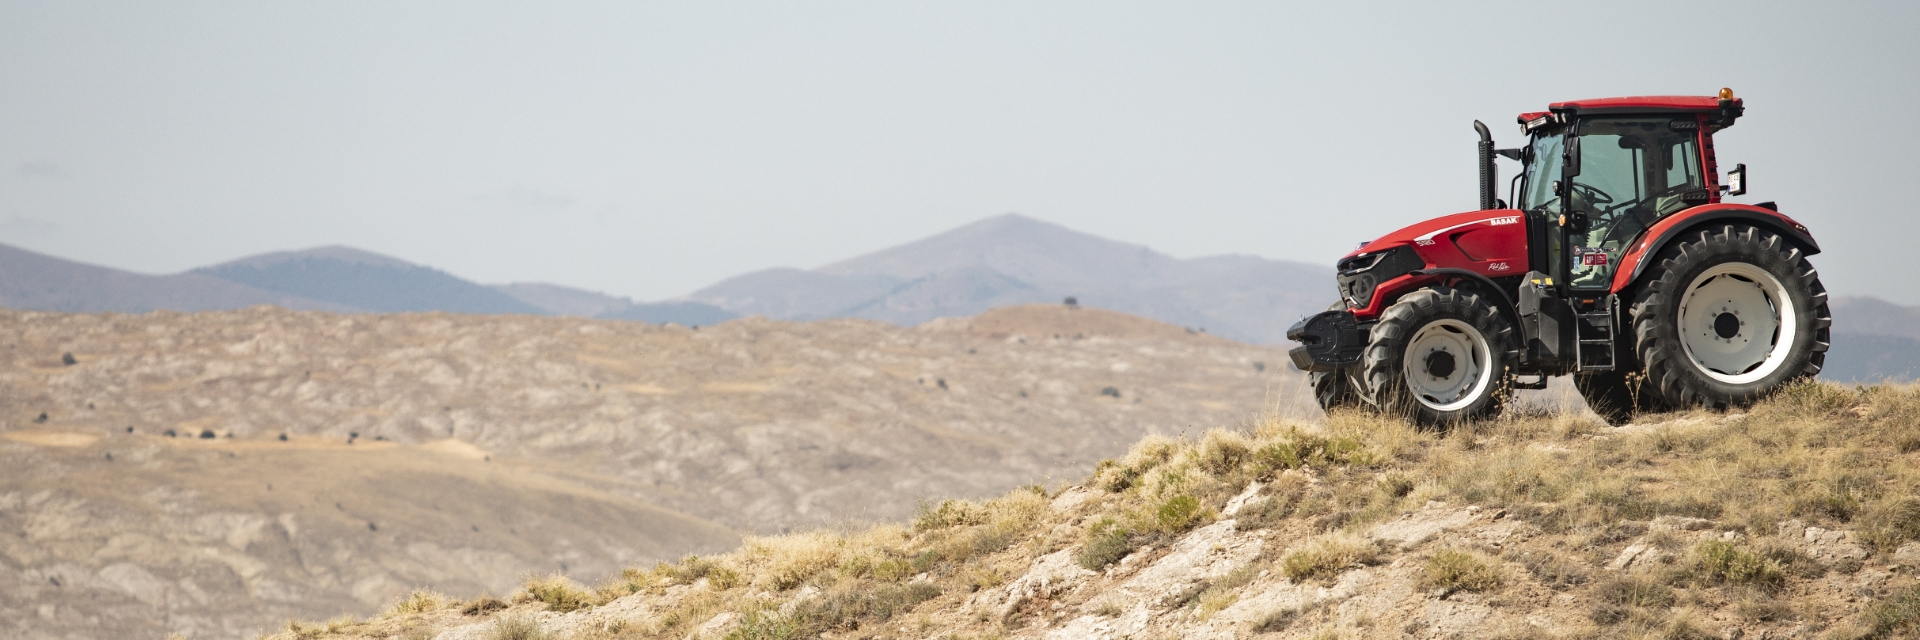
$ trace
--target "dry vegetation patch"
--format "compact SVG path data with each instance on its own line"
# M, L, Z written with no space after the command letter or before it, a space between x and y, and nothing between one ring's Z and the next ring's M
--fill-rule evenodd
M1189 439L1147 437L1067 496L1028 486L990 500L925 504L910 525L753 538L735 553L632 569L594 593L532 581L525 592L554 611L584 597L574 616L597 615L617 598L646 598L646 612L606 638L666 638L702 631L733 638L864 637L901 633L918 637L1070 636L1127 623L1167 637L1214 631L1287 637L1430 637L1701 638L1764 632L1770 637L1898 637L1920 626L1920 590L1892 558L1901 552L1920 562L1920 484L1913 421L1920 420L1920 391L1909 387L1848 388L1804 382L1742 414L1682 413L1616 429L1580 415L1520 413L1447 431L1423 431L1364 414L1339 414L1318 425L1275 420ZM426 603L403 615L431 616L457 605ZM1388 529L1421 535L1381 538Z

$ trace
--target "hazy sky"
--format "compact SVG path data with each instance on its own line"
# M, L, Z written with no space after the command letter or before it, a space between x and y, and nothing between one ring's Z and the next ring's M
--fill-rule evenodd
M1513 116L1561 99L1640 94L1707 94L1728 85L1748 101L1747 117L1715 139L1723 166L1749 164L1754 201L1771 200L1811 228L1828 252L1815 260L1831 290L1920 303L1912 278L1920 220L1909 187L1920 172L1920 3L1482 3L1468 10L1454 3L792 2L766 3L32 3L0 0L0 243L142 272L172 272L265 251L342 243L427 264L482 282L547 281L649 299L679 295L727 276L770 266L814 267L1010 210L1184 257L1231 253L1328 263L1362 240L1418 220L1475 206L1472 119L1486 120L1504 147L1520 143Z

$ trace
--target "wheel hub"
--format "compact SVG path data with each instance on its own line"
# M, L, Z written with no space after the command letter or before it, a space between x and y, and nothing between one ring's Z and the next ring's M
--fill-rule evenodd
M1730 340L1738 335L1741 324L1736 314L1729 312L1723 312L1714 318L1713 328L1716 335L1725 340Z
M1403 357L1403 374L1408 390L1421 403L1437 411L1456 411L1468 406L1489 392L1491 385L1491 351L1485 337L1474 327L1460 320L1442 317L1417 329L1406 345Z
M1774 372L1785 359L1793 341L1795 326L1794 313L1784 287L1776 277L1755 265L1743 262L1728 262L1707 269L1682 293L1677 315L1680 342L1694 365L1708 377L1730 384L1744 384L1756 381Z
M1427 354L1426 359L1426 371L1432 378L1443 379L1450 377L1455 371L1456 365L1454 356L1443 348Z

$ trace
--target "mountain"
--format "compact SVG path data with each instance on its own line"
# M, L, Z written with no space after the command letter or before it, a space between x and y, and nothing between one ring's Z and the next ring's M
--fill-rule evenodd
M143 313L156 310L192 311L239 308L268 303L287 308L347 312L358 310L351 305L262 289L202 274L147 275L66 260L0 244L0 308L25 309L71 312L106 312Z
M1082 476L1138 438L1269 414L1314 415L1301 375L1278 365L1286 354L1119 313L1052 305L1003 308L908 328L855 318L798 323L752 317L696 328L570 317L448 314L330 314L259 306L240 310L131 316L0 311L0 604L0 638L157 638L172 630L203 640L252 638L301 618L372 612L417 587L467 598L504 595L525 576L558 572L594 580L629 566L733 548L743 533L765 534L909 518L921 499L995 495L1017 486Z
M602 314L597 317L604 319L630 320L662 325L669 323L695 327L715 324L740 317L739 315L712 305L689 301L668 301L664 302L634 304L622 310Z
M1331 268L1248 256L1221 256L1179 260L1142 246L1108 240L1017 214L1004 214L900 246L808 270L771 269L738 276L685 296L737 313L792 319L852 316L910 326L940 317L973 315L994 307L1040 302L1056 303L1072 295L1083 305L1131 313L1248 342L1267 344L1283 343L1285 329L1300 316L1323 308L1331 298Z
M1920 374L1920 308L1908 307L1868 296L1845 296L1831 299L1830 310L1834 319L1829 353L1821 377L1835 381L1868 382L1883 380L1910 381Z
M264 290L330 302L376 312L441 311L472 314L544 314L544 310L505 293L439 271L386 256L342 246L331 246L299 251L269 253L193 270L193 274L210 276Z
M630 298L612 296L601 293L546 283L512 283L488 285L488 287L539 308L549 314L585 317L595 317L624 311L635 304Z

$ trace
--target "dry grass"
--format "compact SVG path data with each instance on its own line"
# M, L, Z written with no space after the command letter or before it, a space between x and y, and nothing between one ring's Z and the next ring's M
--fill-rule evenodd
M530 579L523 585L521 594L514 599L518 601L538 601L546 604L549 610L563 613L587 608L598 605L601 601L594 592L589 591L562 575L556 574L548 576Z
M442 595L430 590L415 590L388 607L383 616L390 617L431 612L450 606L455 602Z
M496 619L486 632L485 640L547 640L550 636L535 619L525 616L506 616Z
M930 600L943 612L973 593L1005 585L1041 555L1069 549L1082 567L1104 571L1143 547L1158 546L1218 519L1228 500L1259 480L1259 497L1236 515L1236 530L1274 528L1287 551L1181 593L1177 603L1202 621L1236 605L1264 567L1294 581L1330 581L1350 569L1380 562L1385 551L1362 534L1373 524L1418 510L1430 501L1498 509L1537 528L1545 543L1503 548L1497 559L1462 547L1428 551L1416 577L1423 591L1491 592L1529 581L1589 603L1590 637L1698 637L1704 610L1762 625L1808 619L1794 585L1850 568L1821 564L1773 534L1786 519L1854 532L1882 555L1920 536L1920 467L1901 457L1920 448L1920 387L1853 388L1801 382L1738 417L1696 411L1652 417L1657 424L1614 429L1582 415L1532 412L1436 432L1361 413L1337 413L1321 426L1269 419L1240 431L1212 430L1195 439L1149 437L1095 469L1079 507L1056 513L1046 490L1025 486L990 500L952 500L925 505L910 525L751 538L734 553L629 570L592 593L554 577L529 582L525 596L557 610L706 582L648 620L613 637L683 637L722 610L740 614L729 638L813 637L823 633L873 634L877 624L907 616L924 626ZM1378 630L1310 608L1275 610L1246 622L1254 631L1363 636ZM1920 597L1910 590L1885 595L1858 621L1861 637L1885 637L1920 625ZM1666 562L1621 573L1598 568L1634 540L1664 551ZM1726 539L1650 526L1650 520L1667 515L1710 519ZM1122 616L1126 603L1097 596L1070 605L1101 616ZM446 607L424 594L418 604L396 603L390 616Z
M1445 549L1433 553L1423 565L1419 578L1419 586L1424 589L1440 589L1448 592L1459 591L1482 592L1494 590L1502 585L1503 577L1497 566L1478 554L1459 550Z
M1283 555L1280 561L1280 566L1284 575L1297 581L1336 576L1344 571L1373 563L1379 557L1380 549L1374 542L1350 533L1333 533L1317 537L1302 546Z

